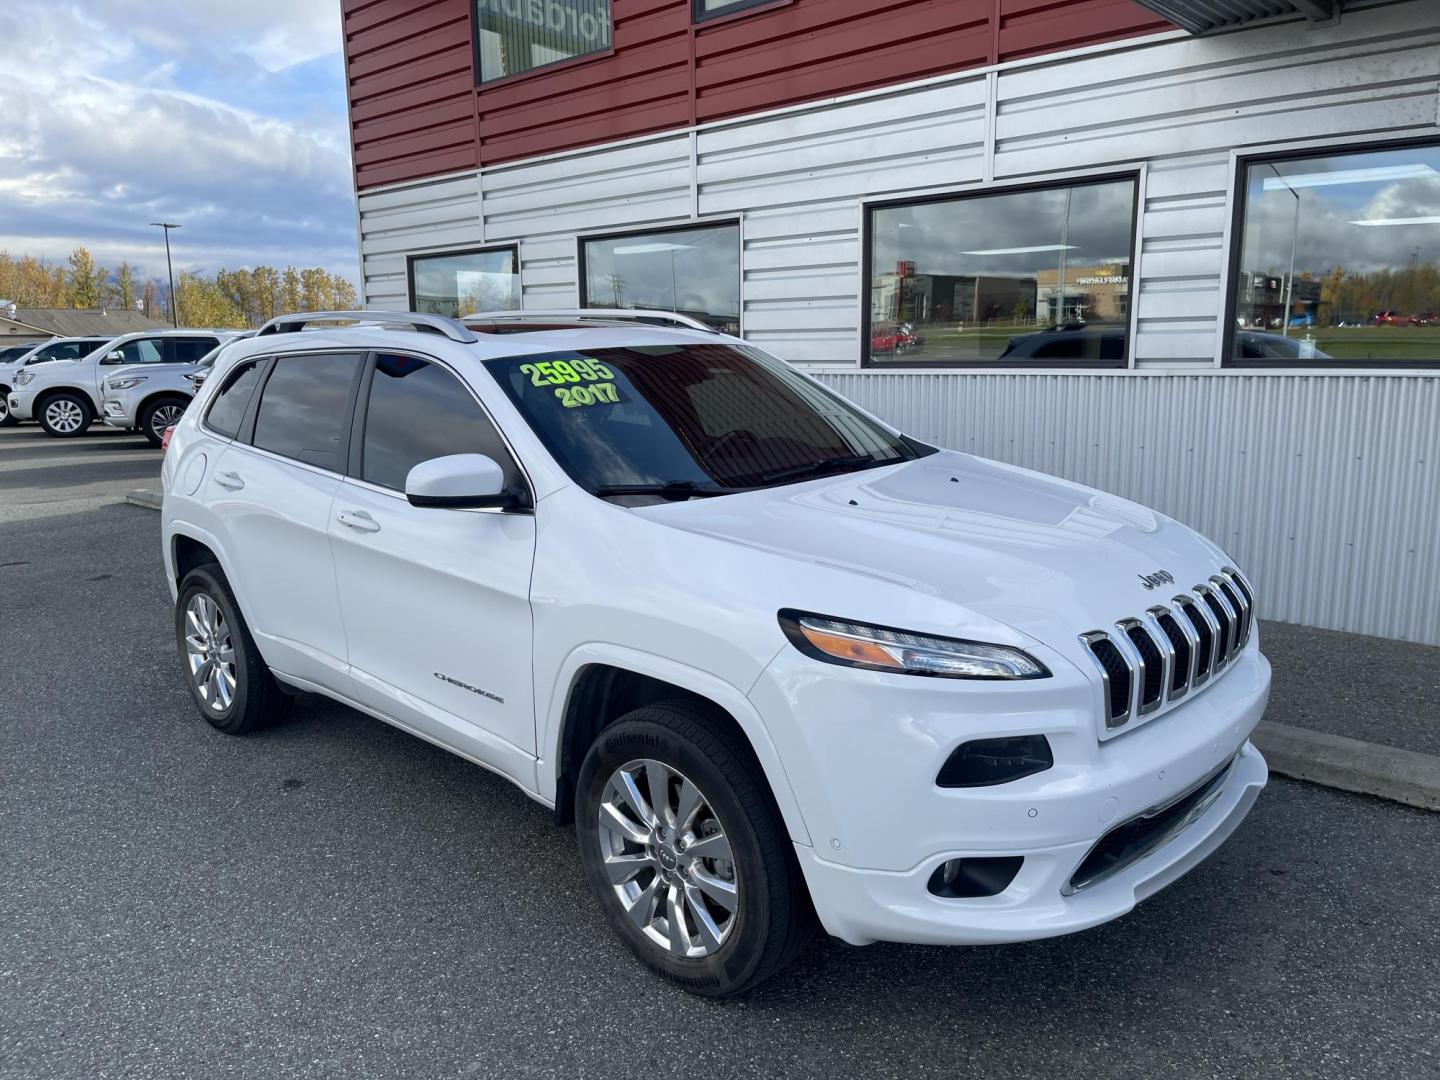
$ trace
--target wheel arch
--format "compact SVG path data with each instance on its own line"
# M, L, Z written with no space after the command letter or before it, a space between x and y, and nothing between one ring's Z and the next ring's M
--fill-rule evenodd
M171 388L154 390L140 400L137 405L135 414L137 419L145 409L153 404L165 399L172 399L187 406L194 397L176 389Z
M550 759L537 762L542 796L553 802L558 823L573 821L575 780L587 749L603 729L633 709L666 701L680 701L706 711L754 756L791 840L808 845L811 841L795 795L765 724L743 692L714 676L664 658L625 649L589 645L575 651L562 669L548 733L539 744L550 751Z

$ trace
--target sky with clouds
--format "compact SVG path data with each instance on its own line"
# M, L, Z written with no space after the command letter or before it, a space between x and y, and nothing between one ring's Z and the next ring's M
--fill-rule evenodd
M5 0L5 60L0 66L0 250L62 260L74 246L84 244L108 267L126 259L147 275L164 276L163 235L146 223L164 220L184 225L172 235L177 272L272 264L317 265L355 280L357 260L338 0Z

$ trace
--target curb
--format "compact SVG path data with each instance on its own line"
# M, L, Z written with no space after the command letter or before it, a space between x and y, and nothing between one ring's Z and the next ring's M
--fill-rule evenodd
M1406 750L1277 723L1261 721L1250 738L1265 757L1272 773L1340 790L1361 793L1428 810L1440 811L1440 756ZM125 502L157 511L162 508L163 496L159 491L138 488L127 495Z
M1440 811L1440 756L1391 747L1272 722L1261 722L1250 738L1265 757L1272 772L1336 789L1366 794L1423 809Z
M157 511L162 510L163 496L161 492L148 489L137 489L126 495L124 502Z

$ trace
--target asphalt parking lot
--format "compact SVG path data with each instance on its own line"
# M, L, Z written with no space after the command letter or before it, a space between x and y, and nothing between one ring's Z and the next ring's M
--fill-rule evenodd
M1436 890L1440 816L1277 778L1231 842L1206 864L1117 923L1065 939L987 949L847 948L824 940L748 1001L701 1003L646 976L608 931L587 892L571 836L506 782L416 739L319 698L303 698L286 725L243 740L216 734L196 716L181 682L159 554L159 515L113 500L158 472L159 453L131 457L142 440L106 434L61 443L27 426L0 434L0 1077L579 1077L635 1074L731 1077L1434 1077L1440 1070L1440 890ZM40 500L48 471L70 497Z

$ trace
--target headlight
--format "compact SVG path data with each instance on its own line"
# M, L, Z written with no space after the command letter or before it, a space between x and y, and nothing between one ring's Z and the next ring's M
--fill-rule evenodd
M864 669L949 678L1003 680L1046 678L1051 673L1038 661L1022 651L1004 646L933 636L848 622L827 617L788 610L780 612L780 625L793 645L805 654L822 661Z
M110 380L106 384L107 389L112 390L127 390L139 385L145 381L149 377L143 376L134 376Z
M23 370L15 374L14 383L18 387L23 387L33 381L36 376L34 372Z

